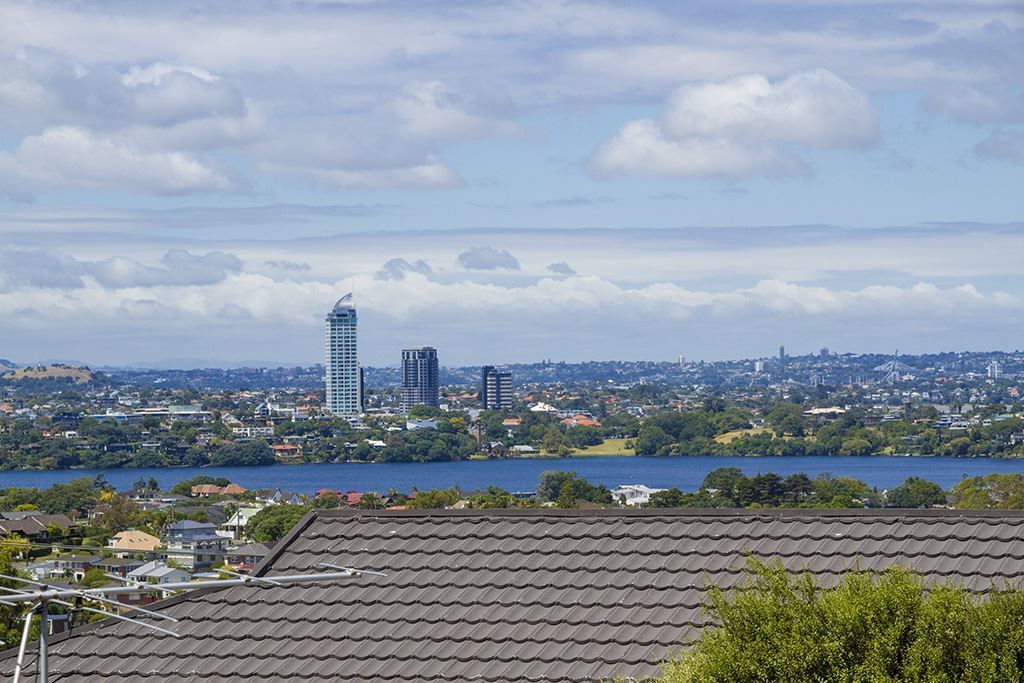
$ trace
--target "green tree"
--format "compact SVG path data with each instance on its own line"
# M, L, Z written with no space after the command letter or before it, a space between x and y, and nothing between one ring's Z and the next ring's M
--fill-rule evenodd
M904 483L888 492L886 496L886 503L888 507L907 508L924 508L944 504L946 500L944 491L938 484L916 477L909 477Z
M657 455L673 443L673 439L662 428L652 424L642 426L634 445L634 450L637 455Z
M1024 475L1013 473L1006 474L993 474L965 479L953 487L951 493L954 507L962 509L984 509L988 508L1005 509L1024 509Z
M273 451L266 443L259 441L253 441L245 443L234 443L222 446L210 455L210 464L214 466L245 466L272 465L276 462Z
M443 509L452 506L459 500L460 494L457 488L448 488L450 489L437 490L437 489L419 492L416 496L408 501L408 506L412 508L423 509Z
M539 502L557 502L562 495L572 495L574 507L576 500L583 500L596 503L609 504L613 502L611 494L604 485L595 486L585 479L579 477L573 472L550 470L541 473L536 496Z
M868 572L850 572L835 587L821 587L810 574L790 575L781 565L750 562L748 580L731 592L711 586L707 616L719 626L706 629L696 643L667 666L662 683L752 683L784 681L788 683L955 683L1024 682L1024 593L1010 590L994 591L982 600L952 584L936 585L927 590L921 580L907 569L896 567L876 576Z
M571 443L564 433L556 426L551 426L546 432L542 441L542 448L546 453L564 455L569 450Z
M279 540L291 530L304 516L308 510L308 506L289 504L282 504L278 505L271 505L261 510L251 517L245 526L245 536L253 541L263 543Z
M359 502L358 507L361 509L383 509L385 506L384 501L378 493L368 492L363 494Z
M577 493L577 488L574 481L568 480L563 482L560 492L555 501L555 506L564 509L572 509L576 507L579 499Z

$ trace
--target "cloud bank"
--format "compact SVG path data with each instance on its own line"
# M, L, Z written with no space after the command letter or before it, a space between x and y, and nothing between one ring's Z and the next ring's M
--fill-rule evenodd
M760 75L745 76L718 83L680 86L669 99L660 121L645 119L630 122L595 151L588 165L595 174L605 177L619 175L709 176L740 178L754 175L779 176L808 174L810 169L789 147L862 148L874 144L879 138L878 116L868 97L826 69L797 73L774 83Z

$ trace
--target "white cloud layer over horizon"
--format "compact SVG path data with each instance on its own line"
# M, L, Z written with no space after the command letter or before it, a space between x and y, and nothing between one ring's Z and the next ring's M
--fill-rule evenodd
M450 364L589 358L756 357L782 342L795 351L826 347L856 351L1012 347L1024 306L1018 257L1024 247L1024 226L955 226L867 231L812 228L738 230L726 237L717 231L462 231L352 236L288 242L190 243L171 248L162 240L130 247L131 255L91 259L105 247L71 237L67 253L34 249L0 249L0 317L5 320L4 354L24 363L62 357L97 364L233 363L252 361L308 364L319 362L323 315L336 298L354 289L361 320L361 357L366 364L392 365L401 346L420 343L436 345ZM552 274L550 255L571 253L574 273ZM518 269L496 266L493 255L516 262ZM65 330L63 338L40 338L48 328ZM487 255L483 263L463 258L469 253ZM870 269L861 266L871 254L880 254Z

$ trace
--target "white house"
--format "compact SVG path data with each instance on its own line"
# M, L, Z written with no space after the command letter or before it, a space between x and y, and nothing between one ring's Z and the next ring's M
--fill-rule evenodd
M641 484L623 484L612 490L611 493L614 501L630 506L637 506L649 504L651 495L658 492L665 491L666 489L651 488Z
M251 517L252 517L265 506L262 505L258 506L245 506L239 507L233 515L218 527L217 534L226 538L236 540L240 540L243 536L245 527Z
M127 580L135 585L154 584L159 585L189 581L191 576L186 570L167 566L163 561L153 560L127 573Z

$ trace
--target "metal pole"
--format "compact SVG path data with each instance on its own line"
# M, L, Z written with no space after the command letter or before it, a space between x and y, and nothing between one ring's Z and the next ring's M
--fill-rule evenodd
M16 666L13 678L13 683L20 683L21 676L21 672L24 662L25 655L30 633L31 619L34 611L30 611L24 615L24 625L22 637L19 648Z
M42 600L39 607L40 613L39 659L38 666L37 683L48 683L47 639L49 626L48 615L48 601Z

